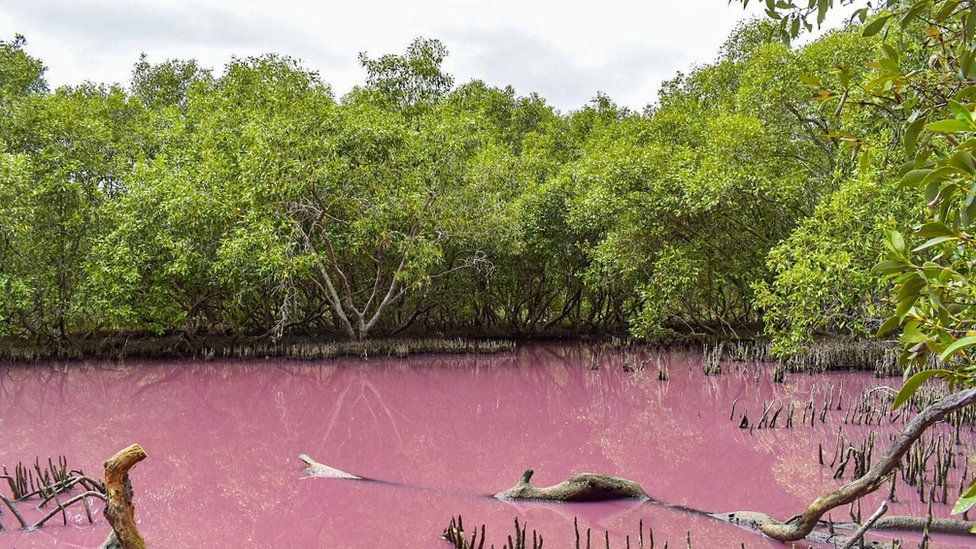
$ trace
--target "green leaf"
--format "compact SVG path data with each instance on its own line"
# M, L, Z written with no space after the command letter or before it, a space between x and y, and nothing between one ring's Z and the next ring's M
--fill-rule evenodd
M941 10L937 13L936 18L939 21L943 21L952 15L959 3L957 0L952 0L945 3Z
M943 181L960 174L960 170L953 166L944 166L927 174L920 184L925 185L929 185Z
M878 18L872 21L872 22L865 26L861 36L868 37L873 36L882 30L889 19L890 19L891 15L887 15Z
M901 261L887 260L879 263L874 266L871 271L874 274L892 274L903 270L909 265L906 263Z
M949 236L953 235L952 231L944 224L940 222L930 222L921 226L915 233L917 235L924 238L928 238L940 236Z
M903 236L898 231L890 230L887 234L888 238L885 242L891 250L899 254L904 254L905 250L905 244Z
M881 325L876 334L876 337L881 338L888 334L893 330L900 324L900 319L896 314L890 317Z
M940 359L944 361L960 350L971 346L976 345L976 335L971 335L959 339L955 341L946 348L940 356Z
M899 55L896 49L889 44L886 43L881 46L883 52L885 56L895 62L898 62L899 58Z
M903 187L919 185L928 175L935 170L930 169L910 170L901 180L899 184Z
M817 76L811 75L802 75L799 80L804 84L808 86L814 87L819 89L824 87L821 81Z
M918 118L906 126L903 142L906 155L910 156L914 154L916 148L918 135L926 123L925 118Z
M976 495L968 496L964 493L956 501L951 512L953 514L960 514L966 512L976 504Z
M974 163L972 154L966 150L959 150L949 158L949 164L954 167L959 169L961 171L971 175L976 171L976 165Z
M941 236L930 239L912 250L916 252L924 250L931 247L948 241L956 240L959 238L955 236Z
M925 129L932 132L939 133L954 133L972 131L971 125L953 118L954 119L946 119L926 124Z
M933 377L950 373L946 370L940 369L934 369L930 370L924 370L917 373L910 378L905 382L895 398L892 409L894 410L898 408L910 399L917 391L922 384Z
M973 120L972 113L967 107L956 101L949 99L948 104L956 119L969 124L972 124Z
M920 291L926 284L925 280L916 273L912 273L908 279L902 285L896 297L896 301L901 301L912 300L913 304L918 297Z

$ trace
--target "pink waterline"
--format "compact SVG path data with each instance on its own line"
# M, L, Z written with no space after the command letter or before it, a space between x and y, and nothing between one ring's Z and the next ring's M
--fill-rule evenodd
M800 511L810 499L839 483L816 461L817 443L832 444L845 413L833 411L826 425L747 432L728 419L731 402L757 420L763 401L802 401L844 387L845 398L880 383L898 384L865 374L790 375L784 384L773 383L767 370L754 365L736 373L705 377L700 370L700 354L667 353L670 381L658 382L653 361L644 372L624 372L621 354L577 345L531 344L513 353L476 356L425 356L297 362L279 360L15 365L0 368L0 465L65 453L71 465L98 476L103 460L130 442L140 442L151 456L132 472L139 526L153 547L447 547L437 536L453 514L462 513L467 527L483 523L498 548L516 516L546 536L546 547L569 547L574 516L600 540L608 529L614 546L623 546L623 535L636 536L638 520L653 528L659 546L683 547L689 530L694 547L785 547L748 531L664 507L630 502L567 505L501 502L486 496L511 486L527 466L535 468L534 484L552 484L580 470L612 474L637 480L655 499L711 511L757 510L785 518ZM109 531L103 518L89 527L79 506L65 528L58 521L38 532L16 531L9 513L1 515L0 547L95 547ZM297 455L303 452L335 468L408 486L304 477ZM892 514L924 514L925 506L903 485ZM939 537L936 547L970 547L965 538ZM600 370L589 370L593 352L602 353ZM868 516L880 500L873 497L862 511ZM853 439L866 428L843 426ZM973 448L973 434L965 433L966 449ZM948 508L938 505L936 516L948 516Z

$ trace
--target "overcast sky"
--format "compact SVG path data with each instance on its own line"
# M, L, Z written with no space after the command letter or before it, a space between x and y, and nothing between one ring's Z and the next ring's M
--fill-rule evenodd
M659 83L679 71L713 60L727 34L749 13L758 14L760 2L754 2L747 13L736 0L731 5L725 0L546 1L516 0L349 0L328 2L305 0L170 1L162 0L0 0L0 39L11 39L16 32L28 37L28 51L45 62L49 82L57 86L89 80L127 83L133 62L145 51L153 62L175 57L192 58L218 70L232 57L274 52L298 57L341 94L364 78L356 56L361 50L373 55L402 51L416 35L441 39L452 52L445 65L460 83L477 77L495 85L513 84L519 93L538 92L560 109L577 108L601 90L621 104L637 109L655 100Z

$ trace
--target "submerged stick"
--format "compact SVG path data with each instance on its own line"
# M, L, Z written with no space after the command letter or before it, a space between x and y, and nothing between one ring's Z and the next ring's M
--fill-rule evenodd
M57 507L48 512L45 516L37 521L31 528L40 528L49 520L59 513L64 513L69 506L79 501L85 501L86 509L87 511L87 497L94 497L99 499L106 500L105 496L99 492L93 491L88 491L77 495L69 499L63 503L58 503ZM64 524L67 524L66 519Z

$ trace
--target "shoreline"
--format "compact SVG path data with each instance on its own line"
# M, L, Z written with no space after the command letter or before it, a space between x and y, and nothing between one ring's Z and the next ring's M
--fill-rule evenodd
M0 362L30 363L51 360L121 360L129 358L176 359L192 360L282 358L296 360L319 360L350 356L380 356L403 357L419 354L488 354L514 351L521 343L574 341L610 349L623 350L645 348L682 349L700 349L705 355L724 360L765 362L783 371L797 373L820 373L828 371L873 371L877 377L901 376L902 372L897 360L897 349L894 341L867 339L824 338L811 343L806 349L788 357L774 357L769 343L760 338L729 338L680 335L647 340L610 334L582 333L530 337L524 336L499 337L495 335L415 336L380 338L358 341L333 339L326 336L292 336L277 340L255 337L209 336L192 339L177 335L125 334L108 334L98 337L43 343L13 338L0 339Z

